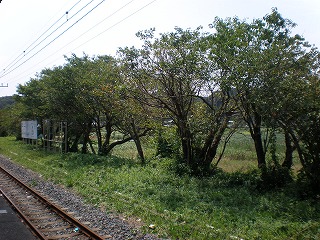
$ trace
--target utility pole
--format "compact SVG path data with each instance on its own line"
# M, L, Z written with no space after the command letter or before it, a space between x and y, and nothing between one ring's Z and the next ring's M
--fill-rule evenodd
M8 87L8 84L4 85L5 84L1 83L0 87Z

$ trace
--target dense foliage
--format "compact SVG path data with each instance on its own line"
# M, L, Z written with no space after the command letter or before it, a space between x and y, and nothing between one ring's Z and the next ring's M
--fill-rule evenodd
M0 97L0 109L3 109L8 107L14 104L14 100L12 96L8 96L4 97Z
M17 122L21 119L16 116L20 114L20 110L18 112L19 104L15 104L14 97L12 96L7 96L5 97L0 97L0 136L6 136L16 134L20 134L20 132L17 128L16 126Z
M139 32L137 36L144 42L140 49L133 47L120 49L117 57L106 56L90 57L85 55L80 58L74 55L66 59L66 64L52 69L44 69L37 77L18 87L16 99L23 107L20 113L21 118L36 119L41 123L44 119L68 122L68 150L77 152L80 142L82 153L91 152L106 155L117 145L133 140L136 146L140 159L144 162L144 156L140 138L148 134L155 134L159 140L159 149L167 149L170 156L175 158L179 169L186 169L194 174L205 175L215 168L233 133L240 127L248 129L255 147L257 164L268 187L273 175L285 183L290 176L293 152L296 150L302 165L300 181L308 186L306 194L320 192L320 146L319 134L320 110L319 91L320 87L319 70L319 52L299 35L292 35L292 29L296 26L293 22L282 17L275 8L271 13L250 23L237 18L217 19L211 24L213 33L203 32L201 27L194 30L177 28L172 33L163 33L157 38L153 29ZM286 147L284 159L278 159L277 136L279 132L285 136ZM169 127L175 130L172 139L164 139L164 133ZM111 135L119 131L123 138L111 143ZM265 158L269 151L271 160Z

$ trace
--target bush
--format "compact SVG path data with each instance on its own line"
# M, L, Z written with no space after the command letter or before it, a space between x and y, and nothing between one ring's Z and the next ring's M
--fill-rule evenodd
M168 127L160 129L158 133L157 144L157 148L156 155L166 158L167 157L173 157L179 154L180 145L180 141L176 133L176 128L171 126L172 127Z
M286 167L282 167L281 165L274 165L270 166L266 166L262 168L261 169L261 176L260 181L259 181L257 186L258 190L271 190L277 188L281 188L292 182L293 180L290 170Z
M308 197L306 196L314 197L320 195L320 115L318 112L320 109L319 107L316 112L308 114L308 121L303 122L300 132L301 138L300 137L301 145L299 146L300 150L299 157L303 167L298 176L298 182L301 196Z
M159 155L161 157L171 157L173 153L173 149L172 144L169 143L167 139L166 139L161 135L159 135L157 144L157 148L156 155Z
M303 199L309 198L313 198L320 199L320 175L309 176L311 175L307 174L311 171L306 171L303 169L299 172L297 182L297 190L299 197L301 197Z
M7 137L8 135L7 131L5 130L1 130L0 128L0 137Z

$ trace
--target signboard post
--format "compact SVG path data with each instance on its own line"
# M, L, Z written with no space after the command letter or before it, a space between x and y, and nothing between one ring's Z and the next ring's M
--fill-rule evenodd
M41 145L45 149L50 150L54 150L54 151L58 150L62 153L63 152L67 152L67 122L56 122L49 120L43 120L42 126L43 132L40 132L39 137L38 134L38 124L36 120L29 121L21 121L21 136L24 141L28 143L35 144L38 146L38 137L40 141L41 139Z
M21 134L22 138L27 140L27 141L31 140L33 142L32 140L37 140L38 136L37 131L37 122L36 120L32 120L30 121L22 121L21 124Z

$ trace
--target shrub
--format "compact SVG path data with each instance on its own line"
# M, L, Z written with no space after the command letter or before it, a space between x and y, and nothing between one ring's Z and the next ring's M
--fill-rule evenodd
M309 198L313 198L320 199L320 175L316 175L310 176L308 173L310 172L303 169L299 172L297 182L297 190L299 197L303 198L301 199Z
M281 188L285 186L289 183L293 181L293 179L290 171L287 167L283 167L280 165L274 165L270 166L266 166L262 168L261 169L261 177L259 182L258 183L257 188L260 190L271 190L277 188Z
M161 128L158 133L157 144L157 148L156 155L166 158L167 157L171 157L179 155L180 143L180 141L176 133L176 127L170 126L172 127L169 127Z

